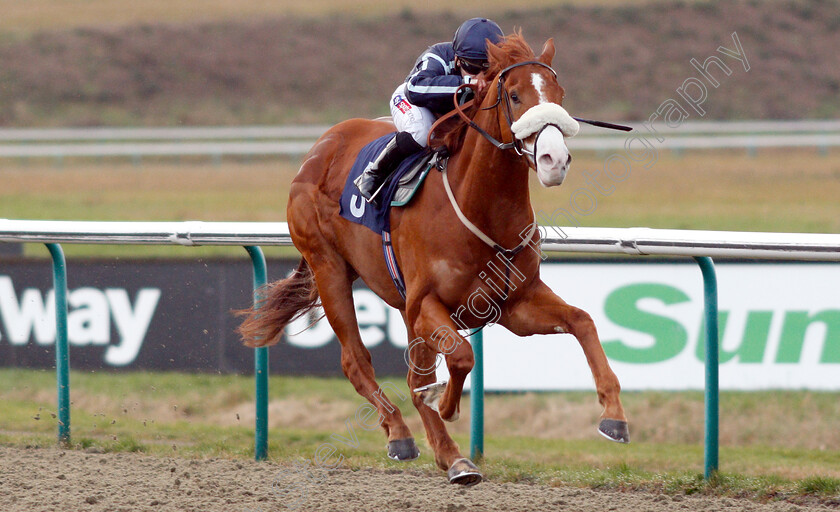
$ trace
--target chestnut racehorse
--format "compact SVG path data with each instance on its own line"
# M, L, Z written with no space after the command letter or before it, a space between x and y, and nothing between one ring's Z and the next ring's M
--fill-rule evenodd
M290 321L320 305L341 344L341 367L357 391L376 408L388 439L388 456L398 460L412 460L420 454L401 413L377 385L369 352L362 342L355 313L351 285L359 276L373 292L402 313L411 342L408 354L408 382L438 466L449 473L450 482L471 485L483 479L475 465L463 456L442 422L457 420L463 384L474 363L472 348L457 331L496 322L518 335L570 333L577 338L589 364L603 411L598 429L605 437L625 443L629 440L626 418L619 396L620 385L605 356L594 323L587 313L562 301L539 277L539 234L529 196L529 171L533 168L543 186L560 185L572 161L563 137L575 134L578 126L561 106L565 94L551 66L556 47L550 38L538 58L519 33L507 36L498 45L488 44L490 86L473 102L481 107L468 109L472 123L456 117L444 140L451 154L445 172L430 172L423 187L408 206L391 210L391 233L396 259L404 275L406 298L401 297L387 270L380 234L339 216L339 199L355 158L364 145L395 130L390 120L348 120L329 129L309 151L291 185L287 216L291 236L302 257L295 273L266 287L260 307L250 310L239 330L247 346L273 345ZM434 368L437 354L443 354L450 376L448 383L435 383ZM488 272L492 260L500 272Z

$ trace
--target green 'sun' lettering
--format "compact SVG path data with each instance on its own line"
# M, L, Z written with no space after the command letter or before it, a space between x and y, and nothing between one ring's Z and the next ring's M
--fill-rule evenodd
M689 302L690 298L682 291L672 286L654 283L639 283L625 286L617 289L608 296L605 303L605 315L616 325L648 334L654 338L654 344L645 348L632 347L619 340L609 340L601 342L606 355L616 361L640 364L662 362L675 356L684 350L688 341L688 334L685 328L676 320L641 310L636 306L639 300L647 298L658 300L667 305Z
M719 363L723 364L732 360L737 356L737 361L741 363L762 363L767 346L773 315L773 311L748 311L745 328L741 343L736 350L725 350L721 343L719 347ZM719 311L719 338L723 340L729 324L729 311ZM699 341L696 346L696 353L697 361L705 361L705 343ZM701 326L698 340L706 340L705 322L701 322Z
M805 311L790 311L786 313L778 350L776 357L776 363L799 363L802 353L806 332L813 323L824 323L825 332L820 363L840 363L840 310L826 310L810 314Z

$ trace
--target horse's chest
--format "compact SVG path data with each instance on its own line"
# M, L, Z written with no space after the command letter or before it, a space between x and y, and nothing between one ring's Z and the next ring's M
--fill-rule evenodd
M505 286L504 279L504 271L499 272L500 276L496 276L491 269L472 264L453 264L445 262L441 262L433 265L436 285L435 293L444 303L451 307L457 307L475 300L477 296L499 303L505 300L500 296L504 291Z
M434 260L429 262L429 270L435 283L436 293L443 299L447 301L459 299L466 289L480 285L477 279L477 274L479 271L474 264L460 262L456 263L451 260Z

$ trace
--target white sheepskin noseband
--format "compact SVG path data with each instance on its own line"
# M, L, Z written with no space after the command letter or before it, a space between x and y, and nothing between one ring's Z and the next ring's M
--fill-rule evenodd
M532 107L521 116L521 118L514 122L511 126L512 131L517 139L523 140L537 132L547 125L552 124L557 126L565 137L573 137L578 133L580 126L578 122L570 116L566 110L561 106L555 103L542 103Z

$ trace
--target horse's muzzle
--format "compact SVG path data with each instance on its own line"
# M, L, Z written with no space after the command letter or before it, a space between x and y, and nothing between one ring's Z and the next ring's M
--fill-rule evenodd
M547 187L560 185L564 180L569 169L572 158L564 139L563 133L556 125L550 124L544 127L537 133L534 144L534 157L538 178L541 184Z

